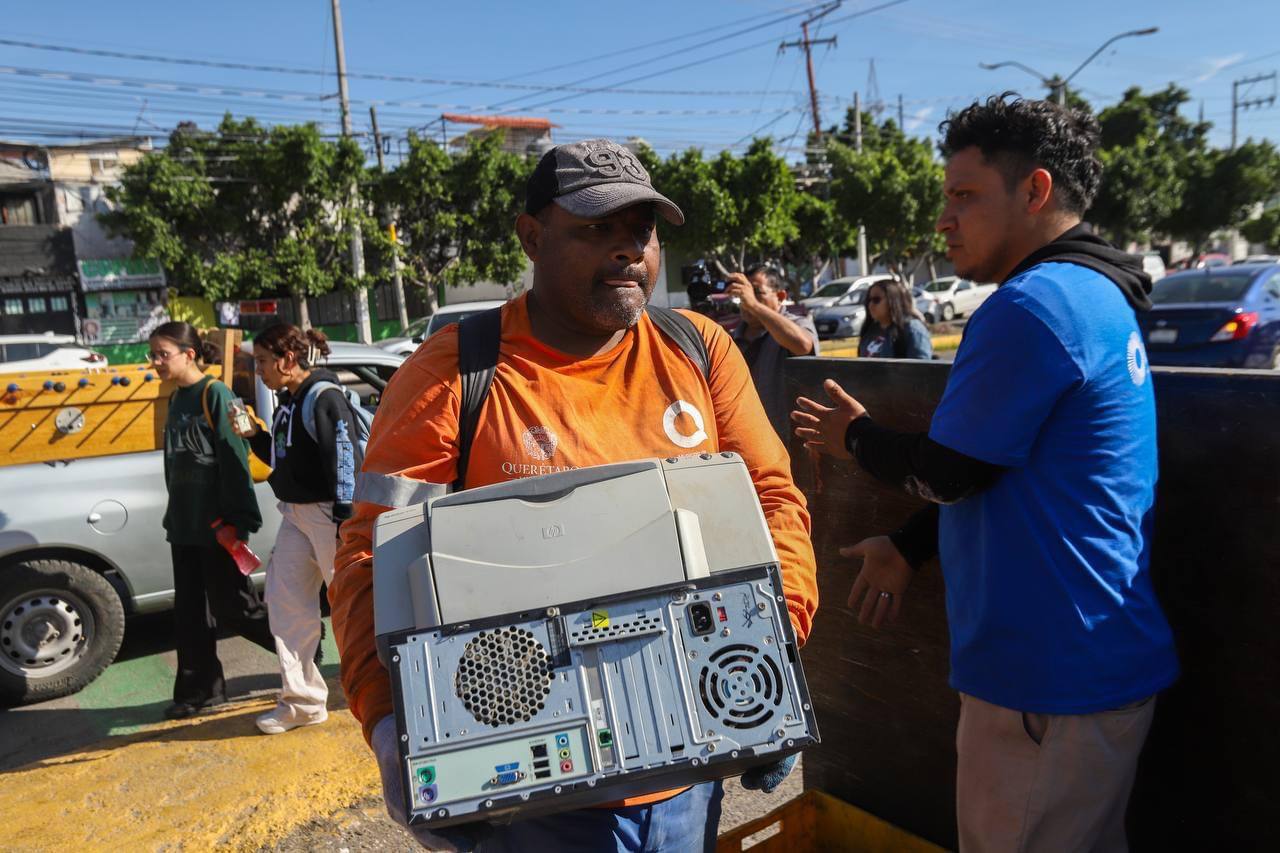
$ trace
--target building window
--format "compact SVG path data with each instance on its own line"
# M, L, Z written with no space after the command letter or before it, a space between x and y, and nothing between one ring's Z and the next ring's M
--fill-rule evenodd
M47 302L45 297L37 296L27 297L27 313L34 314L47 313L48 309Z
M4 314L14 316L23 314L23 300L20 298L6 298L4 301Z
M70 306L69 299L64 296L52 296L49 300L49 310L52 312L64 312L70 310Z
M35 195L0 195L0 225L40 225Z

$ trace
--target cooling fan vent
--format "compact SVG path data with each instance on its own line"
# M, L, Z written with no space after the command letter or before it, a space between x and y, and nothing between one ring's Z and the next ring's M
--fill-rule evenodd
M709 656L707 665L700 671L699 684L702 701L710 715L730 727L740 729L753 729L768 722L781 702L784 693L782 674L774 660L754 646L740 643L722 647Z
M478 722L495 727L530 721L543 707L551 689L552 677L549 656L543 644L529 631L515 626L479 633L467 643L454 678L455 693Z

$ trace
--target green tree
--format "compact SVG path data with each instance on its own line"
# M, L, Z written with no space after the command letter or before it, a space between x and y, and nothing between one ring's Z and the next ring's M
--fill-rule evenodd
M858 222L866 225L869 253L883 261L892 271L909 279L914 269L941 247L935 228L936 219L943 205L943 165L934 157L931 143L925 140L907 137L891 119L878 126L864 113L864 144L861 152L845 142L845 134L827 144L827 154L832 170L831 194L837 213L855 229Z
M120 186L107 189L116 209L99 217L109 233L132 239L139 254L160 260L178 291L214 300L245 298L267 293L291 293L298 301L305 326L305 297L356 285L345 262L349 251L348 223L358 217L376 245L380 237L367 210L351 206L347 190L363 173L363 152L351 140L325 141L314 124L265 128L251 118L237 120L228 115L212 133L184 123L171 134L166 149L150 154L125 171Z
M411 280L428 289L433 310L438 302L439 288L445 284L470 284L484 279L506 284L516 282L527 263L512 224L523 207L523 187L533 165L526 158L502 151L502 134L490 134L469 143L461 155L453 158L435 143L410 132L407 158L380 181L375 197L395 211L401 237L400 252Z
M642 149L639 158L649 171L656 187L680 207L686 217L686 225L660 232L665 246L679 256L714 258L732 269L743 270L749 258L775 255L797 235L794 214L799 198L792 172L784 159L776 154L769 139L755 139L741 158L726 150L708 161L700 149L691 148L660 162L649 150Z
M1273 207L1261 213L1261 216L1246 223L1240 229L1243 236L1251 242L1262 244L1268 252L1280 252L1280 207Z
M1207 246L1214 232L1226 228L1236 228L1246 223L1257 205L1270 199L1280 183L1280 155L1271 143L1249 141L1230 151L1208 149L1191 156L1184 166L1187 188L1181 203L1164 224L1164 229L1172 236L1190 243L1197 254Z

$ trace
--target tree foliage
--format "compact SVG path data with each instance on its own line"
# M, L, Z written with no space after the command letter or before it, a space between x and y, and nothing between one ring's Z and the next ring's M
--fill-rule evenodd
M517 281L525 266L525 258L512 224L524 205L524 184L532 167L526 158L502 151L502 135L496 132L470 142L460 156L451 156L434 142L410 132L407 158L378 184L375 196L380 205L395 211L401 242L400 253L413 279L437 292L439 285L473 283L482 279L507 284Z
M909 266L941 248L934 224L943 204L943 167L928 141L906 136L891 119L877 126L867 114L862 125L866 129L862 152L840 140L833 140L826 148L832 171L831 195L838 215L855 227L859 222L867 227L869 253L880 258L891 270L905 275Z
M206 132L186 123L173 131L166 149L149 154L126 171L119 186L106 190L116 209L100 217L108 232L132 239L138 254L160 260L178 292L214 299L250 297L264 293L318 294L355 285L345 260L349 249L348 223L355 217L368 227L373 224L366 211L351 206L350 189L363 173L363 152L350 140L325 141L314 124L264 128L252 118L237 120L227 115L215 131Z
M1257 218L1247 223L1241 228L1241 232L1250 242L1262 244L1268 252L1280 253L1280 207L1274 207L1265 211Z

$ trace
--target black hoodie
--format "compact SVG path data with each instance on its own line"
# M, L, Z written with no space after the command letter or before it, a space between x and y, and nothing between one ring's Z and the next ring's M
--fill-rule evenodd
M324 390L316 400L314 414L316 437L310 435L303 422L303 402L315 384L324 381L341 386L339 379L331 370L316 368L293 395L286 390L278 393L278 405L269 434L261 431L250 440L254 454L274 467L269 482L276 497L286 503L332 503L332 514L335 522L351 517L351 503L347 500L339 500L338 465L340 453L337 424L345 421L347 436L357 436L357 428L347 398L337 389ZM355 471L360 469L359 447L353 443L349 450L354 455Z
M1106 277L1118 287L1135 311L1145 311L1153 307L1149 297L1152 287L1151 279L1143 269L1140 257L1121 251L1093 233L1088 225L1082 223L1065 232L1054 240L1031 253L1006 277L1005 283L1040 263L1051 262L1072 263L1092 270Z

